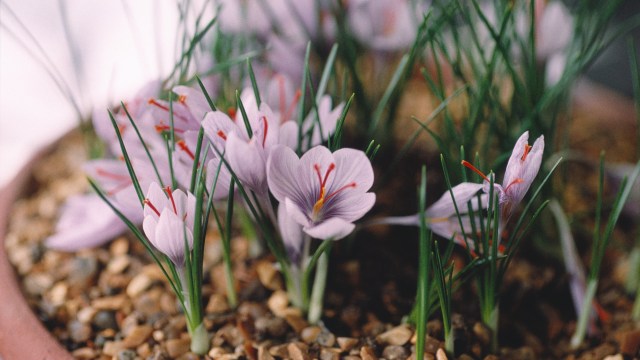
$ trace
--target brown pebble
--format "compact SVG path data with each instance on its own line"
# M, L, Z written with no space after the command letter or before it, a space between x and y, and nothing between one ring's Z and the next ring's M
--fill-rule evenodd
M303 341L308 344L310 344L316 341L322 330L320 327L316 326L305 327L300 333L300 336Z
M265 287L270 290L283 290L283 284L282 279L279 272L271 261L262 260L258 262L256 266L256 270L260 283Z
M411 339L413 332L408 326L404 325L400 325L389 330L381 334L376 337L376 341L383 344L390 345L403 345L407 343Z
M303 343L295 342L287 344L287 348L289 357L293 360L309 360L311 359L308 353L308 351L307 346Z
M360 356L362 359L363 360L376 360L378 359L375 353L371 347L367 346L363 346L360 350Z
M217 314L224 313L230 310L227 300L225 296L221 294L215 293L209 299L206 309L206 313Z
M630 356L634 356L640 349L640 329L635 330L628 330L619 332L614 335L617 340L619 344L621 353Z
M83 307L77 314L77 320L83 323L90 323L93 319L95 315L97 312L97 310L91 307Z
M129 249L129 242L126 238L122 237L119 237L112 242L109 248L110 251L113 256L123 255L128 253Z
M68 328L70 336L73 341L77 343L81 343L86 341L91 337L92 333L91 327L85 323L75 320L77 321L72 321L68 324Z
M47 297L51 304L55 306L59 306L63 304L67 297L68 289L68 285L63 282L57 282L51 289L47 294Z
M320 360L339 360L340 358L339 354L341 350L334 348L322 348L320 351Z
M80 348L75 350L71 353L75 360L76 359L92 359L97 357L97 355L96 350L93 349L88 347L83 347L85 348Z
M117 310L123 308L127 301L126 296L122 295L115 295L117 296L104 297L93 300L91 306L98 310Z
M436 360L448 360L448 358L445 352L442 348L439 348L436 352Z
M175 358L183 354L184 354L190 350L190 339L171 339L167 340L165 344L168 355L172 358Z
M482 344L486 346L487 345L491 342L491 331L487 326L480 322L476 322L473 327L473 332L477 338L481 343Z
M143 344L137 347L136 350L137 353L139 357L145 358L151 355L152 351L151 346L150 347L149 343L143 343Z
M463 354L458 357L458 360L472 360L474 359L470 356L466 354Z
M407 348L406 350L404 346L394 345L390 345L386 347L385 347L382 353L382 357L388 360L403 360L407 358L408 353Z
M289 312L285 312L284 317L285 320L291 327L296 333L300 333L302 330L308 326L308 324L299 311L291 311Z
M268 300L267 303L269 310L277 316L284 317L285 311L288 307L289 301L287 293L281 290L279 290L274 292Z
M441 344L439 340L427 335L426 339L425 340L425 352L432 354L436 354Z
M274 357L270 354L268 348L267 350L266 346L263 345L258 347L258 360L274 360ZM214 359L216 358L212 356Z
M274 346L273 346L269 348L269 354L276 357L285 358L289 356L288 353L287 346L289 345L285 344Z
M500 358L495 355L490 354L485 357L484 356L484 360L500 360L498 359Z
M130 330L128 334L123 340L124 345L128 348L132 348L137 347L147 340L152 333L154 329L149 325L143 325L134 327Z
M336 342L336 337L332 333L325 329L319 334L319 335L316 340L316 342L320 345L324 347L330 348L334 346Z
M359 356L353 355L350 355L342 357L342 360L361 360L361 357Z
M122 341L106 341L103 347L102 352L103 354L111 356L115 356L121 351L126 349Z
M145 273L140 273L133 277L127 286L126 293L129 297L133 298L137 297L150 287L154 280Z
M359 340L355 338L343 337L338 337L337 340L338 345L340 349L344 352L346 352L350 350L356 346L358 344Z
M122 254L115 257L111 259L107 265L106 270L108 273L115 274L120 274L130 265L131 261L130 257L126 254Z
M622 354L615 354L617 355L611 355L607 356L602 360L624 360L624 358Z

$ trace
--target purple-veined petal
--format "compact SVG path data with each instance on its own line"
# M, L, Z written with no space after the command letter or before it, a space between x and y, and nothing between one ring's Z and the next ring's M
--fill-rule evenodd
M294 264L299 262L303 244L303 235L302 226L287 212L286 207L283 203L280 203L278 207L278 225L282 239L290 259Z
M55 233L45 239L45 245L49 248L61 251L76 251L81 249L99 246L111 240L116 236L126 231L127 227L122 221L104 201L95 194L89 194L70 197L63 206L61 210L61 215L56 225ZM140 221L140 215L131 220L135 222Z
M239 180L243 185L248 187L255 192L259 194L265 194L268 189L265 165L266 160L263 147L254 140L246 142L239 138L235 133L231 133L227 139L226 148L226 158L231 168L235 173Z
M354 230L355 226L353 223L339 218L333 217L321 222L317 225L303 228L304 232L314 238L325 240L338 240L343 238L350 234Z
M364 152L354 149L344 148L336 151L333 155L336 166L335 175L328 189L328 193L335 191L344 186L351 183L355 183L354 191L361 192L365 192L370 189L373 184L374 176L373 170L370 161Z
M484 184L468 183L468 182L457 185L451 189L457 205L458 211L462 214L467 212L467 204L470 200L474 199L479 191L483 189ZM426 216L428 217L435 218L448 217L456 214L456 212L451 194L448 190L441 197L426 210Z

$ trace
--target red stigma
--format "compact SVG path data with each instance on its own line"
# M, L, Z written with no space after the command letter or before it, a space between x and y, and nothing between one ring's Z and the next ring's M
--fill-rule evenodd
M354 182L352 182L348 184L341 187L330 194L326 196L325 201L328 200L336 195L341 192L347 189L352 188L356 188L356 183Z
M266 117L267 116L263 116L262 118L264 126L264 132L262 141L262 145L263 149L265 147L266 139L268 131L268 121Z
M185 104L186 98L187 98L186 95L179 95L178 100L180 103Z
M285 121L291 119L292 115L299 100L301 96L301 92L300 89L297 89L293 99L288 109L283 113L282 117L282 121Z
M189 149L184 140L179 140L179 141L175 143L178 145L180 149L186 153L192 160L195 160L195 157L192 151Z
M153 98L152 98L148 100L148 104L153 105L163 110L167 111L171 110L166 106L164 105L159 103L158 101Z
M171 202L174 212L175 213L177 214L177 210L175 202L173 197L172 190L168 185L165 189L165 191Z
M470 169L476 173L484 179L485 181L490 182L490 181L487 176L474 166L472 164L465 160L462 160L461 164L466 167Z
M220 130L219 130L216 134L221 138L226 141L227 139L226 133L224 131Z
M525 144L524 152L521 158L521 161L525 161L532 147L531 145L527 144Z
M148 206L151 210L155 212L157 216L160 216L160 212L157 209L151 202L149 199L145 199L144 202L145 206Z
M236 108L232 107L231 107L227 109L227 114L235 121L236 114L237 112Z

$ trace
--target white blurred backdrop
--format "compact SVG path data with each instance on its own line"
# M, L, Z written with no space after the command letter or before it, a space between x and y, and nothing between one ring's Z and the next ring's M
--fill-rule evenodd
M177 20L176 1L166 0L105 1L101 0L0 0L0 188L10 180L21 166L40 148L78 124L77 112L49 75L48 71L58 72L64 80L84 117L88 116L93 108L103 109L133 94L147 81L167 73L173 63Z

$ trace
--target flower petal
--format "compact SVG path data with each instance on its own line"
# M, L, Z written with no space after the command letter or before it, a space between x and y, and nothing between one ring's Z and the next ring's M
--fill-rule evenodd
M265 194L268 190L266 175L266 161L264 151L261 146L252 140L248 143L238 137L235 133L231 133L227 139L226 150L226 157L232 170L234 171L240 182L258 194Z
M343 238L350 234L356 226L352 223L342 219L333 217L314 226L303 228L304 232L314 238L325 240L338 240Z
M278 207L278 225L282 239L290 259L294 263L299 263L303 243L303 237L302 226L296 221L293 218L287 211L285 203L280 203Z
M373 184L374 176L373 170L369 159L363 151L348 148L344 148L336 151L333 155L336 166L335 174L328 190L329 194L350 183L355 182L356 185L355 190L359 192L365 192L370 189Z

